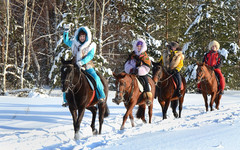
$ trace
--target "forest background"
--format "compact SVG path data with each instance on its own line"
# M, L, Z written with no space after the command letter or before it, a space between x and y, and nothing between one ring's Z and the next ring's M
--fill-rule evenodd
M88 26L92 32L93 36L93 41L97 43L97 51L94 60L96 69L107 77L110 83L114 82L111 75L111 71L118 72L123 71L123 67L124 63L132 49L132 41L138 38L144 38L148 46L148 53L153 61L157 62L163 50L166 49L166 44L171 41L178 41L183 49L185 57L184 66L181 72L187 80L188 88L188 92L193 92L196 88L196 62L201 61L204 55L208 50L208 43L213 40L217 40L221 46L219 51L223 56L223 60L222 71L226 79L226 89L240 90L239 78L240 70L240 54L239 50L240 44L240 0L134 0L67 0L0 0L0 93L4 94L10 91L20 89L29 89L33 88L40 89L45 86L53 88L61 86L60 79L60 69L61 65L60 58L71 59L71 49L65 45L62 40L63 31L68 25L70 28L70 35L73 36L75 30L81 26Z

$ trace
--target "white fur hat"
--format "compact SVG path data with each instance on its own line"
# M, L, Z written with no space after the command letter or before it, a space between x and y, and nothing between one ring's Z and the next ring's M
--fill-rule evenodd
M217 51L220 47L220 44L216 41L214 40L208 44L210 45L208 47L210 51L212 47L213 46L215 46L213 45L217 46Z

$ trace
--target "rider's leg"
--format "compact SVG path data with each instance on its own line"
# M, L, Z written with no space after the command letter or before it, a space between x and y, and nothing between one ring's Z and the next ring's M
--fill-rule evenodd
M177 85L177 88L176 93L178 97L179 97L183 96L181 94L181 84L182 80L181 82L181 76L179 72L177 72L174 74L174 78Z
M220 69L218 68L213 70L219 75L220 85L220 94L223 94L224 93L225 83L225 78L223 76L223 74L222 74Z
M106 97L104 92L104 88L102 83L99 77L96 72L93 68L88 69L86 71L91 75L92 75L95 80L97 85L97 89L96 93L98 100L103 101L104 101L105 97Z
M147 105L150 105L151 103L152 98L152 94L149 87L148 80L148 76L146 75L142 76L140 76L144 81L144 90L145 94L144 92L144 97L146 100Z
M68 106L67 100L66 97L66 92L63 92L63 102L62 106L64 107Z

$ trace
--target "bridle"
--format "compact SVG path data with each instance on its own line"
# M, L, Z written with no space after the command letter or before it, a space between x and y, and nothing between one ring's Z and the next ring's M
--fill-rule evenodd
M128 92L126 91L130 91L129 90L131 87L131 91L128 98L128 102L131 98L133 93L134 87L134 81L132 77L130 75L130 77L132 80L131 84L127 90L126 88L126 82L122 79L121 79L117 82L121 83L119 82L122 81L123 85L119 84L117 89L116 92L117 95L122 94L122 97L124 97L124 95ZM121 86L125 87L123 89L125 90L121 90L120 92L120 86Z
M211 80L213 76L212 73L213 75L213 71L210 75L210 78L208 77L203 78L203 75L207 73L205 71L201 66L201 75L197 70L197 77L198 81L197 82L199 83L204 81ZM200 79L200 80L199 81L199 79Z
M159 69L163 68L164 70L167 74L168 75L170 75L168 77L163 80L161 80L160 73L157 74L158 83L157 81L155 84L156 86L160 88L158 84L159 83L163 84L162 83L169 80L174 74L169 74L165 68L163 67L160 68ZM168 81L167 83L164 87L168 85Z
M80 82L81 80L81 71L80 71L77 83L75 84L73 84L73 80L75 75L74 70L76 69L73 64L64 64L63 66L67 67L71 67L72 68L70 72L69 74L68 72L66 79L63 81L61 82L64 83L66 82L70 84L68 86L66 90L66 91L70 90L71 92L75 94L78 93L82 85L82 82ZM75 93L74 91L76 87L79 83L81 83L79 87L76 91Z

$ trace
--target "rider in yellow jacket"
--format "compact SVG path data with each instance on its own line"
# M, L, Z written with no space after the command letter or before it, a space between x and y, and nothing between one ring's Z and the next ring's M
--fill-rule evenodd
M179 98L180 97L182 96L180 91L181 89L181 78L180 73L179 73L183 66L184 55L182 53L181 48L180 48L178 43L176 42L172 42L167 46L169 50L169 51L164 53L163 54L160 58L159 61L163 66L167 67L167 68L171 74L173 74L175 82L176 82L177 86L176 94ZM169 53L170 52L170 55Z

